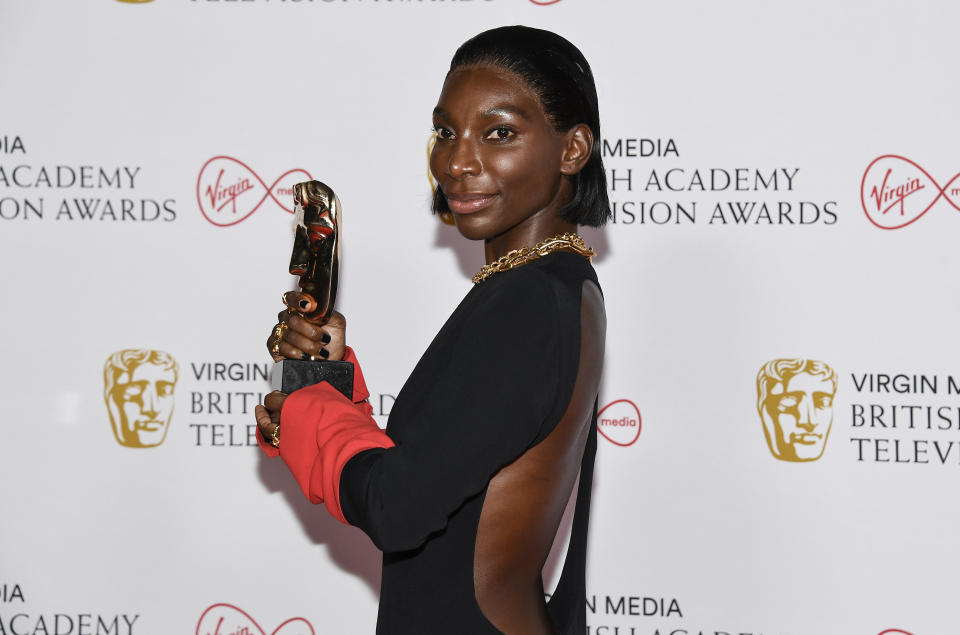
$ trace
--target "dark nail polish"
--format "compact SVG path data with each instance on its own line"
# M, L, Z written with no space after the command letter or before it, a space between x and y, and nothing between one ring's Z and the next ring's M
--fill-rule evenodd
M320 339L322 343L326 344L330 342L331 341L331 337L328 333L323 333Z
M319 355L324 358L328 358L329 356L329 352L327 349L321 348L318 352Z
M301 359L304 360L309 360L310 358L309 354L303 353L301 355Z

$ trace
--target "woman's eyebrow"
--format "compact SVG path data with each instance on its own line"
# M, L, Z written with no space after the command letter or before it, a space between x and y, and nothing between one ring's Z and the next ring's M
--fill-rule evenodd
M490 109L489 109L482 113L482 117L493 117L509 115L515 115L527 120L529 120L529 117L525 111L512 105L497 105Z
M481 113L481 116L485 118L491 118L500 116L515 115L526 120L530 119L527 113L523 110L514 106L505 104L495 106ZM434 118L449 119L448 112L438 106L434 108L432 114Z

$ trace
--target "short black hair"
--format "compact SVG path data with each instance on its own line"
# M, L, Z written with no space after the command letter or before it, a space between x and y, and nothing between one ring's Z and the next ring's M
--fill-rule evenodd
M586 124L592 130L594 142L590 157L582 170L572 177L573 197L558 213L561 217L578 225L601 226L611 217L605 173L602 163L598 99L594 80L589 64L579 49L563 37L549 31L517 25L500 27L480 33L463 44L454 54L448 73L460 68L477 65L488 65L503 68L522 78L537 94L550 122L556 131L566 131L578 124ZM442 192L438 187L435 192L432 207L434 212L446 213L450 210Z

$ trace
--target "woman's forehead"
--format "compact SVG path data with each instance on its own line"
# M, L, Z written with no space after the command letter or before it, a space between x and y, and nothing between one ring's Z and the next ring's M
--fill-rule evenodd
M504 68L488 65L479 65L453 69L446 77L438 102L436 112L441 115L450 115L452 107L456 106L458 111L466 106L472 114L499 114L493 111L506 111L526 117L543 116L543 107L537 94L521 76Z

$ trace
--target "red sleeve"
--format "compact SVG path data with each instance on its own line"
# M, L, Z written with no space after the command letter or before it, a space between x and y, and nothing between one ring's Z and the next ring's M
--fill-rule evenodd
M287 397L281 412L280 448L275 448L257 431L257 441L267 456L281 456L309 500L316 504L325 503L331 514L340 521L347 523L340 508L339 489L340 477L344 466L353 456L368 449L393 447L394 443L377 425L371 416L372 408L367 401L369 394L354 352L348 347L343 360L354 364L354 382L353 401L349 400L325 381L296 391Z

